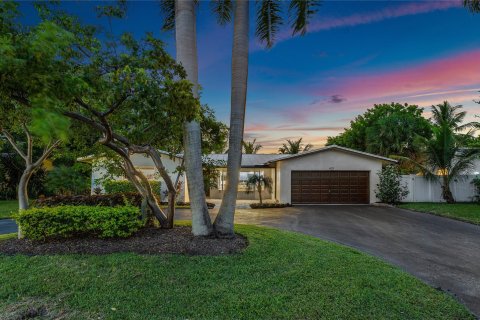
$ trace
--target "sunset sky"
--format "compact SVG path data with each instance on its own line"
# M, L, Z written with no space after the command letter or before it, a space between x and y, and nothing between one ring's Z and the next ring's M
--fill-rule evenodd
M480 113L480 106L472 101L480 96L480 16L469 13L459 1L443 1L408 2L404 1L357 1L353 2L341 1L324 2L305 36L292 38L287 25L282 29L273 48L267 51L255 41L254 34L254 16L255 2L251 2L251 46L246 126L246 139L256 138L264 147L261 152L276 152L284 139L303 137L304 141L318 147L324 144L327 136L337 134L349 125L349 121L376 103L405 102L426 107L427 115L429 106L447 100L454 104L463 104L470 118ZM198 24L199 75L202 88L202 101L215 109L217 117L228 124L230 107L230 70L233 26L219 27L212 16L208 2L200 1ZM152 31L166 42L169 53L175 54L173 33L161 32L161 17L158 2L134 2L129 3L126 19L115 22L113 26L116 32L129 31L140 37L146 31ZM79 15L88 23L100 23L95 17L94 2L69 2L63 5L68 10ZM22 3L25 18L34 20L31 4Z

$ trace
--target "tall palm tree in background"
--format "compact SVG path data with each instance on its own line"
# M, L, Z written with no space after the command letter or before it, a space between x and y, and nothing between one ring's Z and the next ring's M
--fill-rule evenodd
M415 163L420 168L427 178L439 180L442 185L442 197L448 203L456 202L450 188L450 183L470 169L473 165L474 160L480 157L480 149L476 148L467 148L468 143L472 138L478 123L474 122L463 124L466 112L461 110L461 106L451 106L447 101L436 106L432 106L432 137L429 138L418 136L416 142L423 159L423 163ZM402 157L397 157L404 160L413 161Z
M480 13L480 0L463 0L463 3L464 7L468 8L471 12L476 13Z
M302 142L302 138L297 139L299 140L292 140L286 139L287 142L282 145L283 146L279 148L279 152L282 154L296 154L310 150L313 146L312 144L307 144L304 146Z
M242 142L244 154L255 154L263 147L261 144L257 144L256 141L256 139L253 139L253 141L244 141Z
M165 14L165 19L163 27L164 30L175 30L176 56L177 60L184 68L187 74L187 78L193 85L193 95L198 99L198 68L196 34L196 14L195 10L196 0L166 0L161 2L161 7ZM184 122L184 154L186 174L188 181L188 190L192 212L192 233L197 236L206 236L211 234L213 230L207 207L202 167L201 133L200 124L196 121Z
M213 11L217 14L217 18L220 23L225 23L230 20L232 7L234 10L234 37L232 55L232 85L230 126L226 184L219 212L215 220L214 225L217 235L228 237L234 236L234 218L242 154L242 143L243 139L247 89L249 36L249 2L245 0L237 0L233 5L231 0L218 0L213 2ZM263 0L256 3L256 37L270 49L273 45L277 33L282 23L281 6L283 2L276 0ZM309 20L316 12L320 1L308 0L294 0L289 2L288 11L294 35L298 33L302 35L306 33Z

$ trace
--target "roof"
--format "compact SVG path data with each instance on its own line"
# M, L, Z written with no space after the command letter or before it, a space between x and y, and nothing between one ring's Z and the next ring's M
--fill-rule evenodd
M290 155L281 155L283 156L276 159L273 159L266 164L268 164L280 161L289 160L295 158L317 153L337 149L335 150L340 150L346 152L352 153L367 157L375 158L384 161L396 163L399 161L393 159L373 154L352 149L335 145L331 145L325 147L304 152L296 154Z
M268 163L278 158L286 156L282 154L242 154L242 158L241 167L267 167ZM228 159L228 154L209 154L204 157L216 161L224 161L226 167L226 163Z

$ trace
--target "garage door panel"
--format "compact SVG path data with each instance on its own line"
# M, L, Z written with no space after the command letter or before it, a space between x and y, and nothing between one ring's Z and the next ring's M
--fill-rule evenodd
M291 195L293 204L350 204L369 203L369 171L292 171L291 180Z

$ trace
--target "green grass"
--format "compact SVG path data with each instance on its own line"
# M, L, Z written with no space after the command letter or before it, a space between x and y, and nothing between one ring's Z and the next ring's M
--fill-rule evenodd
M250 246L241 254L226 256L209 256L113 254L101 256L84 255L42 256L0 256L0 314L7 314L32 305L45 306L49 312L66 313L68 319L102 318L107 319L341 319L473 319L472 315L461 305L448 295L432 288L395 267L352 249L300 234L253 226L238 225L236 231L248 236Z
M17 211L18 211L18 201L16 200L0 200L0 219L10 218L12 214L13 213Z
M400 209L401 208L424 212L431 213L437 215L451 218L472 223L476 224L480 224L480 204L474 203L457 203L453 204L439 203L407 203L399 205Z
M15 238L17 235L17 233L10 233L8 234L0 234L0 241L3 240L12 239L10 238Z

